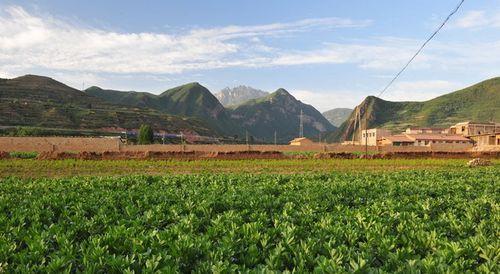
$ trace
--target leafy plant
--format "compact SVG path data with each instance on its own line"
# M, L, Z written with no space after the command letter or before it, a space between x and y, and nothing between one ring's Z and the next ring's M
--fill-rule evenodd
M499 218L498 195L500 173L494 168L454 171L405 171L386 173L368 173L316 175L255 175L247 174L101 177L58 179L20 179L12 177L0 179L0 269L6 273L25 272L225 272L344 272L413 272L432 273L499 272Z

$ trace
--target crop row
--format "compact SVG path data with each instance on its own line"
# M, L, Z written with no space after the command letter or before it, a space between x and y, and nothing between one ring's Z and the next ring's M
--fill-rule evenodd
M28 180L9 178L0 180L0 272L69 272L80 271L114 273L124 271L199 272L270 271L324 272L365 271L408 272L418 270L425 272L499 271L500 236L499 192L500 174L496 168L456 171L407 171L394 173L309 175L190 175L163 177L143 176Z

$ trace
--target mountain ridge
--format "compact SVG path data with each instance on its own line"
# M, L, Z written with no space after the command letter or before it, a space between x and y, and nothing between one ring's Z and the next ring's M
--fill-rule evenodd
M329 141L338 141L349 140L352 136L354 131L355 117L355 111L360 110L362 123L365 119L365 112L368 123L368 127L382 127L395 132L401 131L410 126L427 126L448 127L456 123L469 120L480 121L500 120L500 77L495 77L478 83L468 87L422 102L414 102L410 101L402 102L397 102L387 101L374 96L370 96L364 99L361 104L356 107L347 120L340 126L338 131L329 137Z
M327 121L315 108L310 105L305 104L295 98L286 89L280 88L274 92L265 97L250 100L238 106L231 112L232 118L238 120L243 127L248 130L251 134L259 136L265 141L273 142L275 130L280 137L278 141L282 143L287 142L299 135L299 120L301 109L303 113L304 125L304 135L311 138L317 139L319 134L335 130L336 128Z
M150 124L159 130L191 131L201 134L216 134L213 130L206 128L199 120L161 113L150 109L133 109L110 103L79 90L75 89L53 79L44 76L29 75L0 81L0 126L23 126L92 129L114 128L121 129L137 129L142 124Z
M231 88L227 87L223 89L217 93L215 95L222 105L226 107L236 106L250 100L262 97L269 95L269 93L261 90L250 87L250 86L241 85L236 87Z
M322 113L323 116L333 125L337 127L338 127L345 121L349 118L349 116L353 110L354 109L346 108L335 108L330 110L329 110Z

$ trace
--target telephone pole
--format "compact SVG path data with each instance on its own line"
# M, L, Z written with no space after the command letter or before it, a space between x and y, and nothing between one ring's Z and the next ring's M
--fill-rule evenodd
M277 133L275 129L274 134L274 144L276 147L277 143Z
M368 159L368 143L367 145L368 136L367 132L368 128L367 109L367 106L365 106L365 113L364 111L365 119L365 158Z
M300 138L304 137L303 120L303 110L301 109L299 122L300 122L299 132L299 136Z

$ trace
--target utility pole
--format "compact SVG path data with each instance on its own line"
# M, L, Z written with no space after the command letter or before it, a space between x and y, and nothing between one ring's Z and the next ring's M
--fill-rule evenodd
M303 130L304 132L303 125L303 111L301 108L300 116L300 120L299 118L300 123L299 136L300 138L304 137Z
M368 136L367 132L368 128L367 109L367 106L365 106L365 113L364 111L365 119L365 158L368 159L368 143L367 145Z
M275 129L274 134L274 144L276 147L277 143L277 133Z
M248 130L246 130L246 140L247 150L250 151L249 137Z

